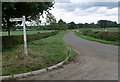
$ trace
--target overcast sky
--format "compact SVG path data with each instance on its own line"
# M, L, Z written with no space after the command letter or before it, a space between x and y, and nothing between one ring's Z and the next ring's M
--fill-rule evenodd
M76 23L86 23L84 22L90 23L94 22L95 23L99 20L110 20L118 22L118 0L91 0L91 3L90 0L56 0L55 5L54 3L54 8L50 11L55 17L57 20L58 21L59 19L63 19L64 21L68 23L74 21ZM108 2L109 1L111 2Z

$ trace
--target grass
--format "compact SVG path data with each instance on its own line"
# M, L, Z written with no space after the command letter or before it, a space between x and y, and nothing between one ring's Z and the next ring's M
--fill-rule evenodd
M75 34L81 38L89 40L98 42L106 44L117 45L118 45L118 42L114 41L107 41L102 39L98 39L90 36L84 35L80 32L76 32Z
M23 45L17 47L19 48L15 49L12 49L14 50L4 52L2 53L3 55L2 54L3 63L2 61L3 67L3 71L2 69L3 73L1 74L6 75L12 75L16 74L23 73L31 71L37 70L48 67L49 66L59 63L59 62L64 60L69 54L72 54L70 58L71 60L74 56L74 55L73 51L70 51L69 47L68 47L64 44L63 40L64 34L67 32L61 32L57 34L57 35L49 37L44 39L38 40L28 43L28 47L29 57L24 57L23 50Z
M99 31L105 31L105 28L82 28L79 30L86 30ZM106 28L106 31L109 32L118 32L119 30L119 28L114 27L112 28Z
M2 53L0 51L0 77L2 74Z
M53 30L39 30L37 31L26 31L27 36L28 35L31 34L35 34L39 32L42 33L55 31ZM23 31L11 31L11 35L23 35ZM8 32L0 32L0 36L8 36Z

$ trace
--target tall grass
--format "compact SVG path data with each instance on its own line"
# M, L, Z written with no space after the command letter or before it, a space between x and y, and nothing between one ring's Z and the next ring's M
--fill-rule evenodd
M118 38L119 32L115 32L105 31L99 31L87 30L89 29L85 30L86 29L82 30L81 31L76 33L79 37L84 38L89 40L98 41L98 42L110 44L119 45L119 36Z
M69 55L69 51L67 47L64 43L63 41L63 37L66 32L61 32L57 34L57 35L49 37L44 39L33 41L28 43L28 49L29 57L26 57L25 59L23 52L23 46L21 45L17 47L17 48L10 51L3 52L3 75L11 75L15 74L28 72L31 71L40 69L45 68L54 64L58 64L57 63L64 60Z

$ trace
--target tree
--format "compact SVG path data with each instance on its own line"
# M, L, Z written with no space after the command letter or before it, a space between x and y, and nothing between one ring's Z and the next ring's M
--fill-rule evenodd
M54 18L54 15L50 14L52 13L47 12L46 23L51 24L49 25L50 27L48 28L55 30L59 27L58 26L55 16Z
M95 28L95 26L94 22L92 23L90 23L88 27L91 28Z
M46 22L50 24L55 23L57 22L55 17L50 13L49 12L47 13Z
M117 22L109 21L107 21L107 27L118 27Z
M40 17L40 15L37 15L35 21L37 25L38 26L39 26L41 22Z
M75 26L77 26L77 28L83 28L83 24L81 23L79 23Z
M70 22L68 25L68 28L71 29L75 29L76 28L76 24L74 22Z
M68 27L69 26L65 23L67 22L64 22L61 18L58 22L59 26L59 29L62 30L66 30Z
M85 23L84 26L84 28L89 28L89 24L87 23Z
M10 31L11 29L16 23L12 23L8 20L11 18L19 18L23 16L24 14L26 16L26 20L28 21L35 20L37 16L38 15L42 15L44 11L49 12L49 11L51 8L52 6L53 8L54 3L52 2L3 2L2 5L2 19L3 29L6 29L8 32L9 37L10 35ZM20 23L22 22L16 22L18 23L16 24Z
M97 26L100 26L102 28L106 28L107 26L107 20L99 20L97 24L99 25Z
M99 20L97 24L99 24L97 25L101 27L101 28L114 27L118 27L118 26L117 22L115 22L107 20Z

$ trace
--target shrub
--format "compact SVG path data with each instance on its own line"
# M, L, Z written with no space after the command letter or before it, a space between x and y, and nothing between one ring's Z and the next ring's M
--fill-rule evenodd
M117 41L118 39L118 32L101 32L100 31L99 36L101 36L101 40L102 39L109 41Z
M105 40L110 41L118 41L118 32L104 32L96 31L88 30L84 30L83 29L82 34L85 35L96 38Z
M11 36L4 36L0 37L0 40L2 37L2 49L3 51L7 49L9 49L13 47L14 47L19 44L23 44L24 43L23 40L23 35L15 35ZM27 42L28 42L41 39L44 38L54 35L58 33L58 31L54 31L56 32L43 33L39 33L35 34L27 35Z
M88 35L88 33L89 33L93 30L82 30L82 34L84 35Z

